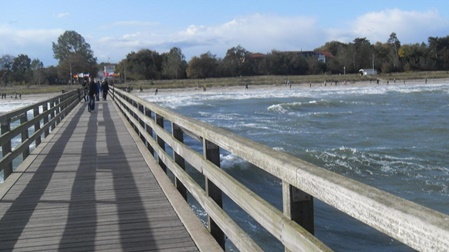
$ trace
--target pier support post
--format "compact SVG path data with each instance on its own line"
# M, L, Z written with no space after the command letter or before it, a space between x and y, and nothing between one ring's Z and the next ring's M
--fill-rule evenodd
M184 136L182 130L177 124L173 123L172 124L172 128L173 132L172 133L174 138L180 142L183 143L184 139ZM185 186L175 177L175 181L174 182L176 187L178 191L187 202L187 190ZM185 170L185 162L184 158L173 150L173 157L177 165L184 170Z
M154 158L154 150L151 145L150 145L148 141L145 141L146 146L149 151ZM149 125L145 124L146 131L152 138L153 134L153 131L151 127ZM152 111L150 109L146 108L144 114L145 112L146 117L151 118L152 116Z
M313 201L313 197L310 195L297 188L292 186L284 181L283 182L283 211L285 216L292 220L296 222L314 236L314 222Z
M203 150L204 156L207 160L211 162L220 168L220 159L219 146L218 146L204 138L203 143ZM214 221L208 215L208 224L209 230L211 234L222 248L225 249L225 238L224 233ZM221 207L223 206L222 197L222 191L206 177L206 191L209 197L211 197L217 205Z
M9 175L13 172L13 165L12 161L3 166L4 167L0 167L1 170L3 170L3 179L6 180ZM10 120L9 117L7 121L1 122L1 133L2 135L10 131ZM9 140L3 145L2 146L2 150L3 156L4 156L10 153L12 148L11 141Z
M21 136L21 141L22 143L28 139L29 137L29 135L28 130L24 130L26 131L22 131ZM20 118L20 121L21 125L25 124L28 120L26 111ZM25 157L28 157L30 153L30 149L29 145L28 145L23 152L23 160L27 158Z
M47 103L43 105L43 113L46 113L48 110L48 103ZM43 120L44 120L44 125L46 125L49 121L49 115L46 115ZM50 131L48 127L47 128L45 131L45 133L44 137L47 137L50 133Z
M160 126L162 128L164 128L164 118L158 114L156 114L155 118L156 124ZM156 136L157 143L158 143L161 148L165 151L165 143L163 139L158 136ZM167 173L167 169L166 165L162 162L162 160L158 158L159 162L158 162L161 167L165 173Z
M40 121L37 121L34 126L34 132L38 132L36 131L40 130ZM40 145L41 141L41 136L38 136L35 141L35 143L36 147ZM34 117L35 117L39 116L40 112L39 114L39 110L38 108L34 108L33 114L34 112Z

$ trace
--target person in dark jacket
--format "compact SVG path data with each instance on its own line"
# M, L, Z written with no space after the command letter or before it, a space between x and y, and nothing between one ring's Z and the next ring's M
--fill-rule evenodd
M103 100L106 101L109 88L108 82L106 78L102 84L102 90Z
M85 102L88 102L88 81L85 79L84 79L82 84L83 90L83 97Z
M89 112L93 112L95 109L95 97L98 96L98 87L94 80L95 79L91 77L88 86L89 87L88 94L89 98L88 109Z

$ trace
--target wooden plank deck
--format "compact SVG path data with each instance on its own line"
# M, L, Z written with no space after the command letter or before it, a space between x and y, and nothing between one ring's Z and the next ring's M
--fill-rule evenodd
M85 104L80 105L65 120L62 127L58 127L45 146L38 146L40 155L35 155L27 168L16 173L17 179L0 201L0 251L100 251L199 251L163 192L119 115L112 101L101 101L96 104L96 111L89 114Z

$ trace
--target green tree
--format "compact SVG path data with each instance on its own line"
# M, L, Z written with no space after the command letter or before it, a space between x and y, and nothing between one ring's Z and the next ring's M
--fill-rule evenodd
M186 76L186 72L187 64L185 60L185 56L182 53L181 49L176 47L175 47L171 49L169 53L166 53L162 55L163 59L162 66L162 75L166 78L170 79L174 79L185 78Z
M389 38L387 42L390 48L390 51L389 56L394 69L396 71L400 70L401 66L399 58L399 50L401 46L401 44L395 32L391 33Z
M267 54L266 59L266 63L268 71L269 74L278 75L287 75L288 73L288 67L289 69L287 55L284 53L279 51L273 50L271 52Z
M234 77L244 75L252 75L251 70L252 68L250 62L246 61L250 53L246 49L239 45L237 47L233 47L228 50L223 60L223 70L225 75Z
M42 62L38 59L33 59L31 63L31 70L33 71L33 75L34 83L40 85L43 80L44 77L43 70L44 67Z
M375 68L379 70L383 73L388 73L392 72L393 68L393 65L390 59L390 47L387 43L377 42L376 43L373 47L374 55L374 60Z
M15 57L11 55L7 54L5 55L3 55L0 59L0 80L3 84L5 87L8 84L11 78L11 70L13 62Z
M354 70L357 71L362 68L372 68L373 66L373 53L372 46L370 42L370 41L365 38L355 38L352 45L353 49L353 58Z
M44 68L43 71L44 78L44 82L51 85L53 84L57 84L60 82L58 78L58 71L57 67L53 66L49 66L51 67Z
M125 60L122 60L117 69L117 71L121 73L124 77L126 70L126 75L127 79L134 80L144 80L161 79L162 57L158 52L147 49L143 49L137 52L132 52L127 55Z
M311 57L306 59L304 56L300 55L297 53L289 53L288 55L287 53L288 66L289 66L287 74L292 75L302 75L307 74L312 68L315 74L315 70L318 73L323 73L323 63L319 62L317 58Z
M58 70L60 78L69 80L70 82L74 73L81 72L88 72L91 74L96 76L98 71L97 64L97 60L94 56L90 46L81 35L74 31L65 31L58 39L57 43L52 42L52 46L54 54L54 58L59 61Z
M448 70L449 68L449 36L447 36L442 38L434 37L430 37L428 38L429 46L429 58L430 62L429 63L434 70Z
M219 63L219 60L215 57L217 56L213 55L209 52L203 54L198 57L194 57L189 61L187 69L187 77L193 79L199 78L203 78L216 77L217 75L217 71Z
M332 73L354 73L358 71L354 65L353 60L354 51L351 45L335 41L327 43L323 47L319 48L319 51L328 51L334 55L334 57L326 61L326 70Z
M31 60L27 55L21 54L14 58L14 60L11 68L13 75L13 77L14 81L19 82L29 82L31 78L32 74L31 67Z

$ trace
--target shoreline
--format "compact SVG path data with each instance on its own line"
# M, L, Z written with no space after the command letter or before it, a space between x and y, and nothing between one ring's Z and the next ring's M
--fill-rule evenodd
M248 85L248 89L243 85L217 86L206 86L205 90L201 87L162 88L144 89L141 91L132 91L131 94L138 96L150 96L155 95L155 91L158 90L157 95L167 95L181 94L185 95L203 93L203 94L221 92L219 93L245 91L258 91L284 89L291 89L293 90L302 89L346 88L363 87L387 86L420 85L445 84L449 84L449 78L436 78L434 79L428 79L426 84L426 79L391 80L380 80L378 85L376 81L369 80L363 81L339 82L337 83L333 82L319 83L315 82L307 83L292 83L288 84L284 83L280 84L256 84ZM15 97L14 94L9 94L4 98L0 99L0 105L2 105L14 102L38 102L50 99L61 94L60 92L55 92L51 93L25 94Z
M204 90L203 87L170 88L164 88L144 89L141 91L132 91L131 94L138 96L162 95L169 94L167 95L181 94L185 95L203 93L203 94L220 92L222 93L227 92L248 91L255 90L259 91L264 90L290 89L294 90L301 89L312 89L339 88L370 87L380 86L406 86L421 85L444 84L449 84L449 78L440 78L436 79L420 79L398 80L382 80L378 82L369 80L363 81L342 82L310 83L271 84L255 84L246 86L244 85L220 86L206 86Z

